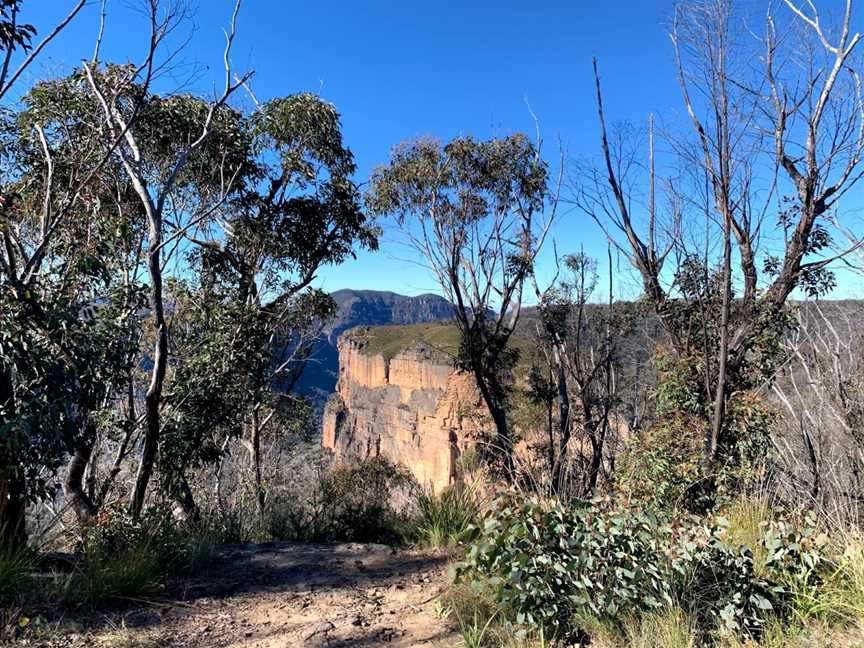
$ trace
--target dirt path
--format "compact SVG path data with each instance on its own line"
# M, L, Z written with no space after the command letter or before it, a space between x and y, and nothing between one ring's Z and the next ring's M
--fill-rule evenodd
M455 636L434 613L434 601L447 585L446 557L369 544L308 545L287 543L227 547L206 575L187 582L178 599L125 612L121 617L106 619L101 630L82 635L83 645L188 648L285 648L304 645L310 648L411 647L448 648L455 645Z

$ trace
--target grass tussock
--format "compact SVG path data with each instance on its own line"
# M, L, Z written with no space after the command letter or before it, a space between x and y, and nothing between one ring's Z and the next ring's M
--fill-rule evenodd
M480 504L475 485L458 484L447 488L436 494L430 490L420 490L416 496L417 517L415 535L420 544L435 549L457 545L470 539L480 512Z
M774 517L771 508L770 503L766 497L741 497L737 498L723 510L722 514L728 522L727 532L727 543L733 547L746 546L753 552L755 565L759 566L764 564L765 558L765 551L762 542L766 527Z
M32 588L32 574L38 562L38 555L31 547L0 548L0 604L9 605Z

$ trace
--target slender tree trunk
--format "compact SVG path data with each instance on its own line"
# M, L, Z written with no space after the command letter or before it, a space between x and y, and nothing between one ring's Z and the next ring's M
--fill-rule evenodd
M253 412L252 427L251 452L253 465L255 485L256 502L259 515L263 517L266 495L263 489L262 483L261 466L261 459L260 436L261 432L258 413L257 410Z
M553 495L555 491L555 483L554 474L556 463L555 440L553 415L554 409L554 398L549 391L546 399L548 446L548 460L550 475L550 487ZM552 377L552 373L550 369L550 384Z
M608 420L604 419L597 424L594 424L589 435L592 447L592 456L589 470L588 483L586 493L587 497L593 495L596 489L599 478L603 465L603 454L608 427Z
M151 283L150 297L155 333L153 365L150 382L145 398L145 429L143 450L130 505L130 512L134 518L138 518L143 508L146 492L154 467L159 444L160 432L160 409L168 356L168 332L164 313L161 259L162 227L161 215L150 209L148 213L148 255L147 264Z
M559 445L558 456L553 469L553 478L554 492L559 495L563 492L564 484L565 468L568 448L571 436L570 403L566 373L561 352L555 350L558 373L557 380L559 412Z
M604 392L602 401L603 413L599 423L589 423L593 420L590 409L586 406L584 412L585 420L591 427L592 460L590 465L588 485L586 494L590 496L594 494L603 465L603 455L609 424L609 417L613 401L614 383L613 379L614 363L612 348L612 334L610 322L612 316L614 287L612 265L611 245L607 245L607 256L609 272L608 277L608 291L607 316L605 327L603 364L605 365L604 378ZM583 403L590 402L583 394Z
M231 438L231 435L226 435L224 440L221 446L219 460L215 470L215 476L213 488L213 492L218 507L220 511L224 511L224 501L222 495L222 477L227 447Z
M506 410L503 400L500 395L503 391L496 378L490 376L480 367L475 364L474 372L476 383L493 421L496 433L496 444L495 451L501 458L506 476L509 482L515 481L515 464L513 454L513 442L506 415Z
M180 475L177 485L177 492L174 499L174 514L175 518L183 522L190 522L196 524L200 521L200 510L195 501L192 490L185 475Z
M707 441L706 458L709 464L714 461L717 454L720 436L724 423L726 407L726 391L728 368L729 344L729 325L731 302L731 216L727 213L724 218L723 292L720 331L720 342L716 388L714 399L714 405L709 434Z
M105 501L117 476L120 472L122 463L127 454L130 441L134 431L134 423L125 430L123 438L115 456L111 469L107 475L99 491L99 495L95 502L98 508L101 508Z

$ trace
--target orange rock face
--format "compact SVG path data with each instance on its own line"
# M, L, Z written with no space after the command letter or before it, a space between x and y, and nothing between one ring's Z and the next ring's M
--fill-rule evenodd
M421 343L415 343L392 358L366 353L362 341L347 331L338 341L340 368L337 390L324 409L322 445L333 450L340 461L381 456L408 468L420 484L439 490L456 479L460 454L473 444L479 433L488 428L488 418L472 377L457 371L444 359Z

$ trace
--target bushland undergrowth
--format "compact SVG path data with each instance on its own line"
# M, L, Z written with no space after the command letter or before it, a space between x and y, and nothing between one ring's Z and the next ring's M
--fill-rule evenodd
M662 511L648 512L607 499L565 502L555 499L503 497L490 506L477 528L477 538L454 568L455 585L441 603L441 614L453 620L467 646L538 645L661 646L787 646L826 645L844 635L857 636L864 616L864 548L859 531L841 527L829 528L812 514L776 513L761 498L739 498L713 514L674 516Z

